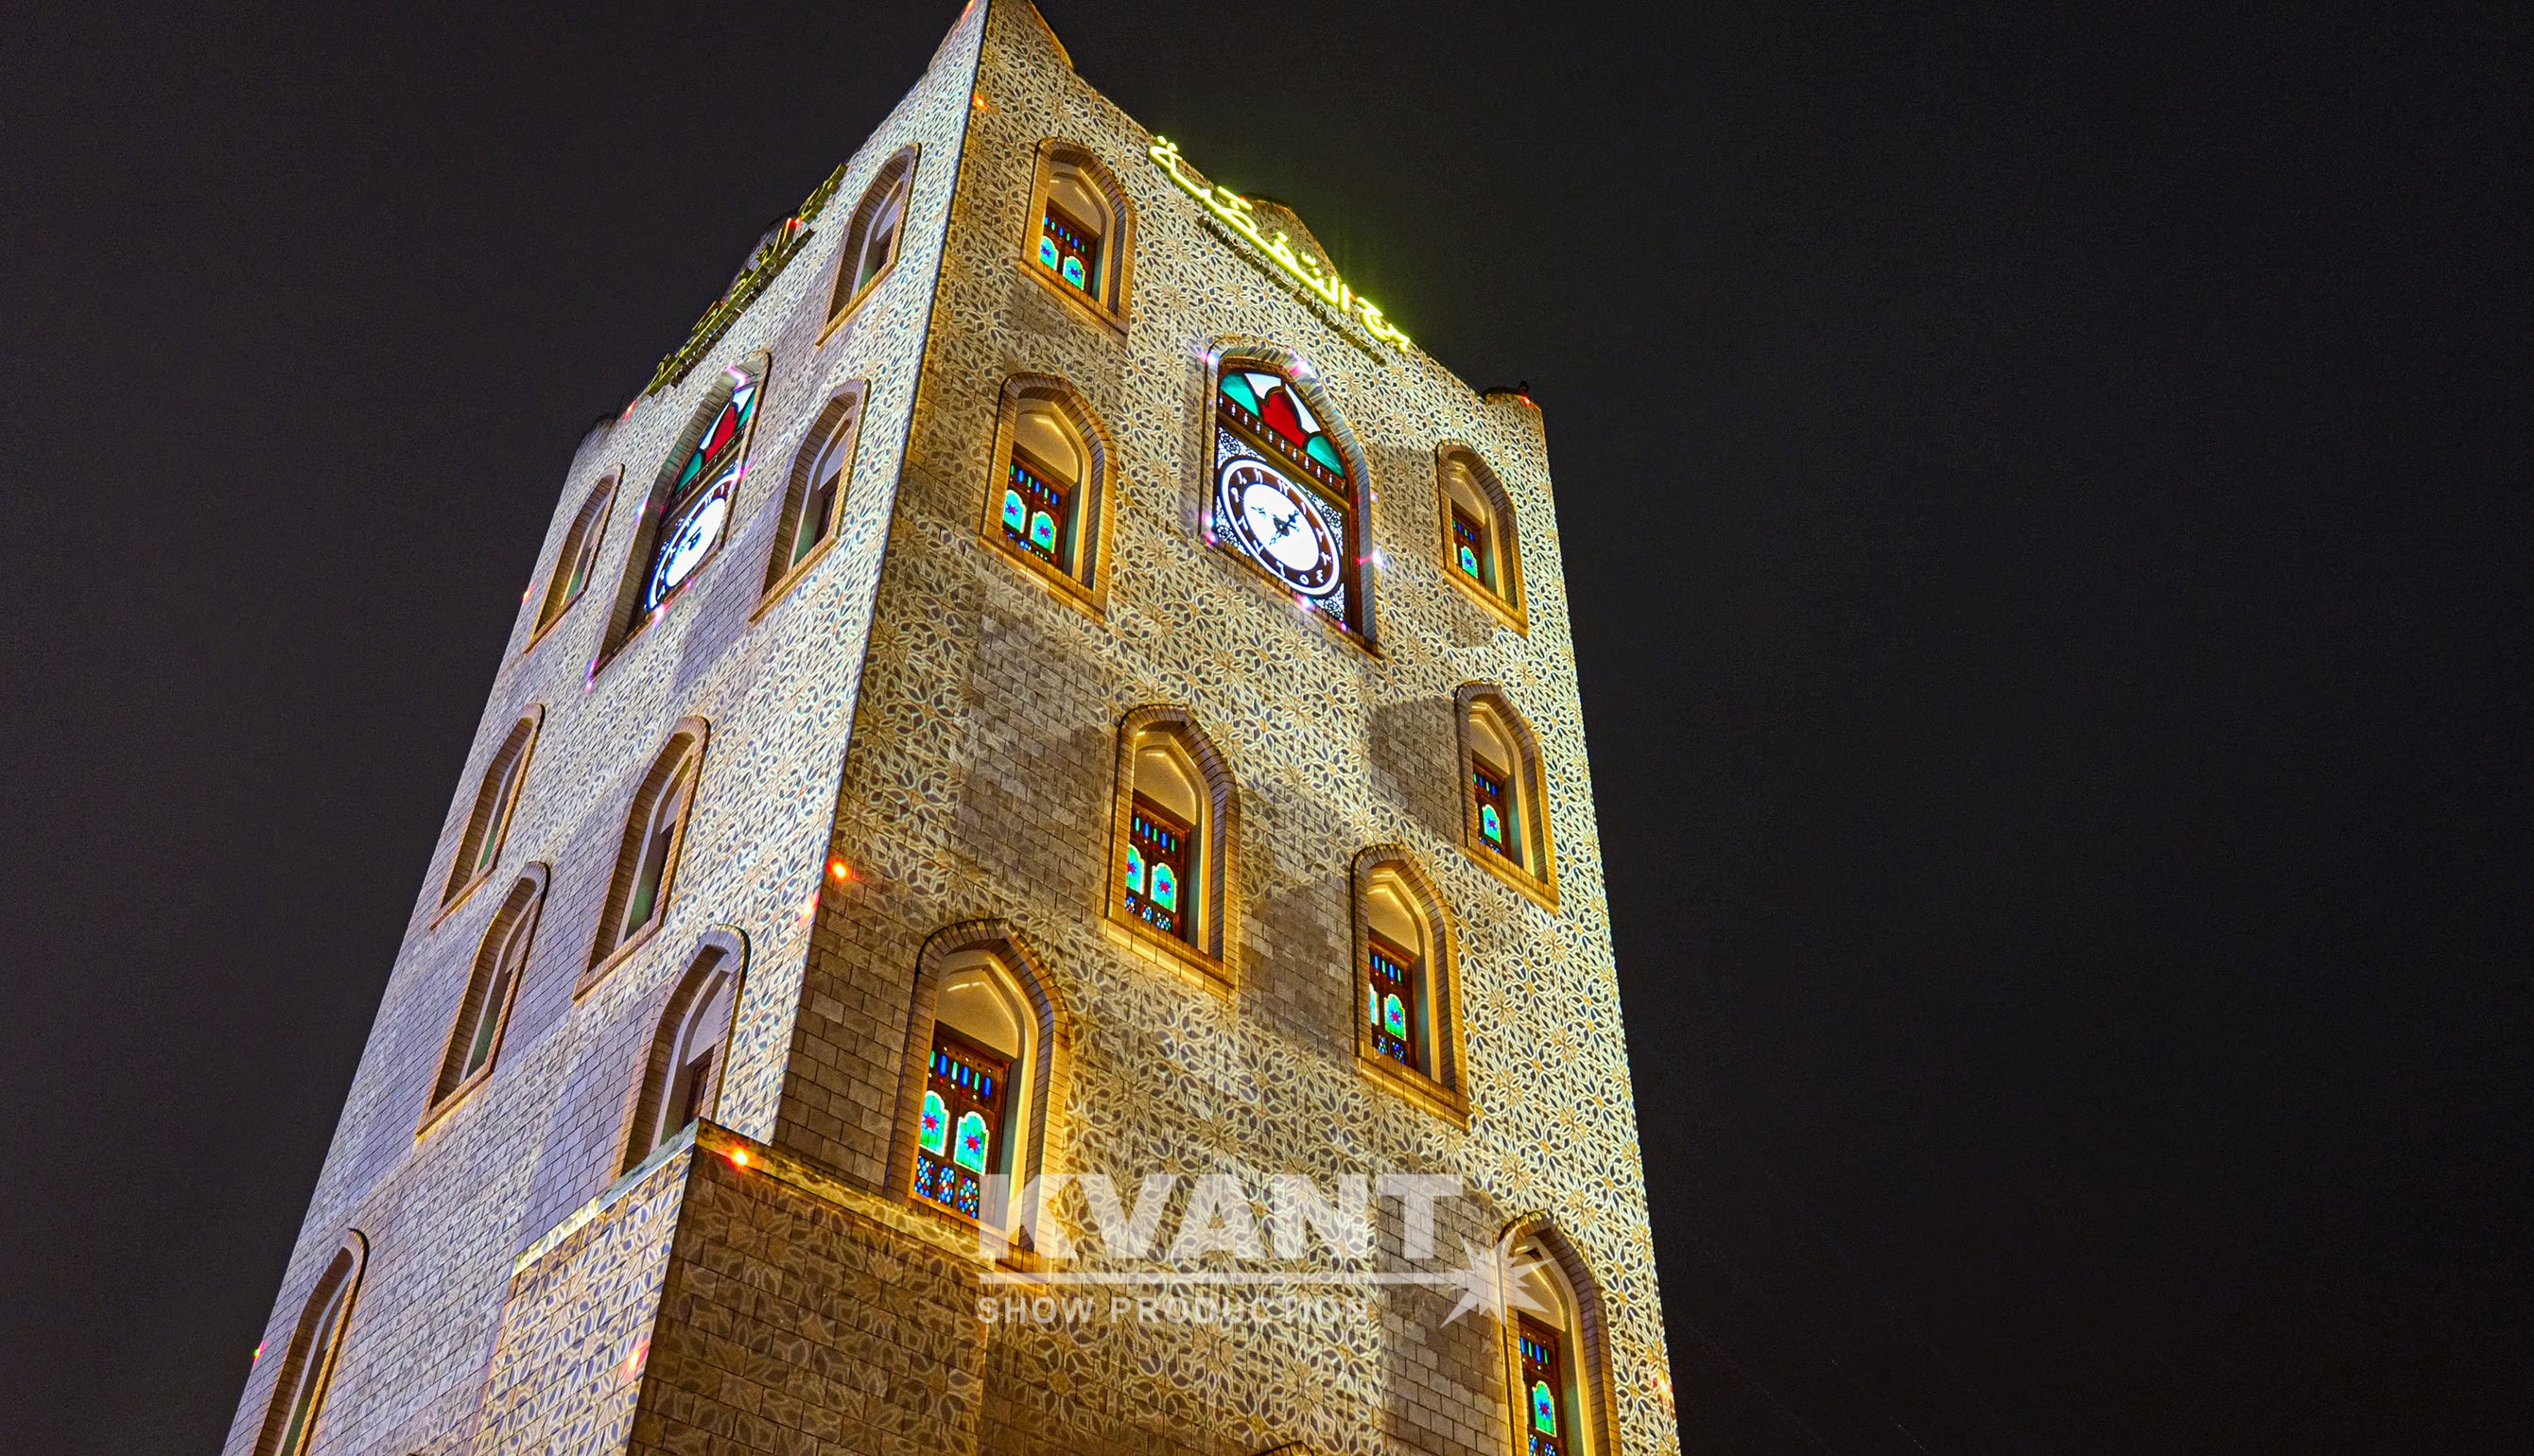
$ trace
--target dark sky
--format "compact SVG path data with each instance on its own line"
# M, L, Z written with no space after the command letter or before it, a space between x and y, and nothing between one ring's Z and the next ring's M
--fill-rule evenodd
M1710 1454L2534 1451L2534 933L2529 933L2528 613L2527 47L2466 13L2298 7L1586 7L1048 5L1085 76L1226 182L1293 201L1358 285L1474 384L1529 380L1547 416L1686 1450ZM0 1094L17 1129L0 1201L0 1445L46 1453L209 1451L224 1429L576 438L679 341L759 233L851 151L921 71L954 5L608 7L21 8L0 50L0 347L12 588L0 624L0 921L9 937Z

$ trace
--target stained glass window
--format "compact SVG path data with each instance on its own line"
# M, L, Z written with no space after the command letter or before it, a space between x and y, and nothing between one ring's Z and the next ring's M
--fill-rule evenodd
M1057 472L1017 448L1012 453L1000 514L1001 526L1011 544L1065 570L1072 526L1074 486Z
M1505 771L1474 756L1472 779L1474 796L1478 810L1479 829L1482 840L1498 854L1519 865L1522 861L1514 804L1508 789L1508 777Z
M1494 571L1484 522L1455 503L1451 509L1455 566L1469 578L1491 590L1495 589Z
M1038 261L1077 290L1096 296L1101 240L1098 233L1051 201L1044 213L1038 247Z
M929 1201L973 1218L982 1217L983 1178L996 1167L1008 1092L1009 1062L949 1029L936 1024L919 1128L915 1193Z
M1235 364L1222 370L1217 393L1216 489L1210 521L1214 539L1257 563L1275 579L1354 633L1365 630L1357 567L1360 550L1353 485L1335 440L1286 376L1262 369Z
M743 379L721 406L684 461L669 492L655 535L639 609L648 615L687 581L719 545L744 467L759 394L759 381Z
M1569 1436L1562 1335L1525 1314L1518 1319L1524 1388L1525 1426L1530 1456L1567 1456Z
M1410 1067L1419 1067L1420 1012L1418 981L1421 967L1418 956L1381 936L1367 932L1367 1024L1372 1044L1384 1055Z
M1124 903L1128 913L1170 936L1185 940L1192 939L1194 914L1187 898L1196 890L1191 880L1192 827L1140 793L1132 797Z

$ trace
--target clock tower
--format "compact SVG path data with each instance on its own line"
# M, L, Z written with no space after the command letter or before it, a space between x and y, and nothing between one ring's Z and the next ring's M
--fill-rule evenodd
M1541 414L1526 395L1460 381L1339 273L1288 205L1242 194L1093 91L1027 0L974 0L887 121L776 227L636 399L577 449L226 1447L237 1456L622 1451L1080 1452L1651 1456L1677 1446Z

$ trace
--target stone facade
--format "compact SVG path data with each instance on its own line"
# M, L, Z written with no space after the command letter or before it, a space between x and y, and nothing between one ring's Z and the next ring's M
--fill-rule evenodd
M1154 139L1082 81L1027 0L976 0L910 94L853 157L806 244L689 373L591 433L576 455L267 1333L279 1351L347 1230L371 1248L314 1451L1029 1451L1518 1453L1503 1336L1484 1315L1450 1320L1452 1290L1390 1286L1339 1323L986 1322L987 1275L1046 1266L980 1256L972 1230L907 1197L909 1069L930 1049L925 948L945 927L987 925L1044 980L1054 1059L1039 1143L1046 1170L1146 1174L1457 1175L1469 1194L1441 1205L1440 1247L1453 1252L1544 1220L1589 1298L1594 1456L1677 1447L1542 432L1529 400L1478 394L1423 355L1355 329L1250 253L1147 157ZM1365 543L1379 551L1371 646L1345 637L1205 539L1215 353L1255 343L1305 363L1371 478ZM1221 974L1200 974L1109 915L1120 722L1149 706L1180 708L1219 751L1236 786ZM1396 846L1446 900L1458 955L1460 1109L1408 1095L1358 1065L1353 865L1369 846ZM1065 593L981 534L1006 381L1062 380L1104 434L1107 543L1098 593ZM651 482L735 361L771 359L751 460L725 543L657 621L594 668ZM640 1074L662 1007L705 935L746 947L726 1080L710 1119L620 1179ZM1553 905L1465 849L1456 694L1493 684L1538 735L1556 868ZM589 955L632 795L674 723L710 724L699 786L663 927L594 978ZM1120 327L1066 297L1025 258L1039 156L1057 141L1102 161L1133 210L1133 273ZM486 923L529 864L551 884L495 1069L447 1111L422 1117ZM1446 444L1475 451L1519 515L1525 612L1518 626L1445 580L1435 462ZM869 389L834 546L770 600L762 595L785 483L825 403L855 381ZM918 150L897 264L840 329L826 319L845 221L876 170L907 146ZM440 903L487 760L531 707L544 716L498 866L453 907ZM539 636L546 580L594 481L624 471L590 591ZM250 1377L226 1449L258 1456L279 1360ZM1381 1243L1401 1250L1400 1205L1378 1200ZM1079 1271L1115 1270L1086 1235Z

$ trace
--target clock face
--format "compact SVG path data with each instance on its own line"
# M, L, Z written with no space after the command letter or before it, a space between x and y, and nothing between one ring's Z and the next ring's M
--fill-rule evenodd
M1216 529L1282 582L1308 597L1325 597L1339 588L1343 576L1340 547L1306 488L1287 478L1264 460L1251 456L1235 456L1220 466L1215 510Z
M727 481L708 491L663 527L664 538L645 595L644 609L656 607L694 574L716 545L730 507L730 489Z

